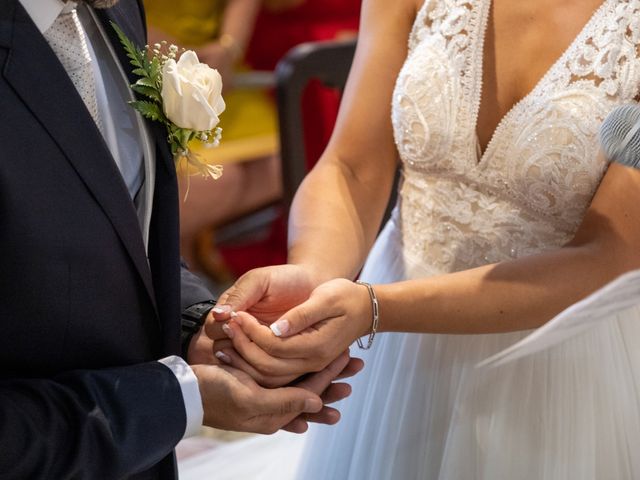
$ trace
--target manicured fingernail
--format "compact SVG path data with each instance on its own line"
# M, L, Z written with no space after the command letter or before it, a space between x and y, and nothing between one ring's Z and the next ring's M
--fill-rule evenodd
M238 317L238 313L234 312L236 311L231 311L230 313L230 317L234 318Z
M315 413L321 410L323 405L321 401L318 399L314 398L312 399L306 399L305 401L304 408L304 412L307 413Z
M232 310L230 306L228 305L220 305L213 308L212 311L217 314L229 313Z
M219 351L215 353L215 357L219 359L222 362L226 364L230 364L231 362L231 360L229 356L223 352L221 351Z
M289 332L290 326L289 321L285 319L281 319L271 325L270 327L275 336L280 337L283 335L285 335Z
M234 337L234 333L231 327L230 328L228 324L223 324L222 327L222 329L225 334L228 338L233 339Z

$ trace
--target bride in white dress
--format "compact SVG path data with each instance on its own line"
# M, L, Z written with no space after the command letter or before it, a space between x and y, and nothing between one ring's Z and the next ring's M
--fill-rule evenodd
M598 154L597 130L612 108L636 100L640 90L640 1L607 0L517 2L502 0L365 1L358 50L334 137L321 161L302 186L292 212L290 266L253 271L220 300L236 309L247 310L267 324L279 318L283 338L322 319L305 335L277 339L267 327L245 320L231 323L234 347L251 366L227 349L231 363L258 376L298 374L306 367L316 368L371 328L371 309L366 288L347 281L326 279L355 277L376 233L399 153L403 172L397 207L369 254L360 278L373 284L380 302L380 327L381 333L365 356L366 370L352 381L354 395L340 406L344 418L337 426L315 428L309 435L296 479L485 479L640 479L640 310L634 309L558 346L496 368L475 368L478 363L512 344L568 306L625 271L640 267L640 173L608 162ZM270 352L274 363L246 343L247 336Z

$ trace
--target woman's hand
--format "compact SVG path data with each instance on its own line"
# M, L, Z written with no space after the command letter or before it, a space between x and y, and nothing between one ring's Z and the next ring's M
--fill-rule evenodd
M240 313L229 322L227 330L235 349L239 355L223 350L228 356L229 364L242 369L251 368L251 375L259 375L272 378L285 378L289 375L298 375L321 370L348 348L355 339L367 334L371 326L372 313L369 295L365 287L344 279L335 279L321 285L314 290L308 300L288 311L270 327L260 322L250 315Z
M308 299L314 288L320 283L309 269L298 265L281 265L251 270L239 278L236 283L221 295L216 306L213 310L213 318L218 321L227 321L232 318L233 312L245 311L259 319L263 324L269 324L278 319L286 312ZM207 323L207 328L220 328L211 323Z

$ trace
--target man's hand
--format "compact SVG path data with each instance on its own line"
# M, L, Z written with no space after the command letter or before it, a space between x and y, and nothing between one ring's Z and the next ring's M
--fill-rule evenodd
M240 277L236 283L221 295L216 306L213 310L214 318L219 321L228 321L232 316L232 312L246 311L256 317L264 324L269 324L281 317L284 313L308 299L309 295L319 283L310 270L298 265L280 265L276 266L260 268L252 270ZM206 328L211 328L208 322Z
M267 378L277 378L288 375L299 375L311 371L319 371L326 367L336 356L347 349L359 337L367 334L371 325L372 314L370 298L365 287L343 279L337 279L324 283L313 291L309 300L285 313L280 319L269 327L259 322L251 316L243 313L238 314L229 324L230 336L234 347L239 355L230 354L228 364L244 369L251 368L250 374Z
M215 321L210 311L202 328L192 337L189 348L187 362L191 365L201 364L208 365L232 364L236 368L250 375L259 385L270 388L278 387L290 384L300 376L291 374L272 377L261 374L241 358L235 350L229 336L232 332L225 323Z
M340 418L340 414L338 410L325 406L344 399L351 395L351 386L348 384L335 382L335 380L349 378L361 371L364 366L364 362L357 358L350 358L347 364L337 376L333 377L334 383L332 383L321 393L321 397L325 405L319 413L301 415L282 428L293 433L303 433L307 428L307 422L332 425L338 422ZM303 380L298 382L296 386L318 392L321 385L319 384L323 373L309 375ZM331 377L335 375L342 363L340 356L326 368L324 375ZM343 354L348 357L348 351Z
M328 407L323 407L322 393L327 403L343 398L350 393L349 387L342 384L335 384L330 387L332 381L342 373L350 362L347 354L342 354L322 371L310 376L296 386L273 389L262 388L248 375L236 369L224 366L194 365L192 368L198 380L204 411L204 424L216 428L231 430L271 434L284 427L289 431L301 433L307 429L307 421L319 421L325 423L335 423L339 417L336 411Z

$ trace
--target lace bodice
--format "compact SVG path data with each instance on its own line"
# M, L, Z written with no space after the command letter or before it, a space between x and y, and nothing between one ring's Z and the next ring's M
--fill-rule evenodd
M396 143L403 165L403 181L400 191L399 221L404 245L404 255L413 262L441 272L455 271L530 254L561 245L572 238L603 176L606 166L598 157L597 131L606 114L617 105L634 101L640 84L640 0L606 0L567 49L530 93L512 108L500 122L484 154L479 156L475 132L481 93L484 34L490 10L490 0L427 0L417 15L409 40L409 52L394 89L392 118Z

